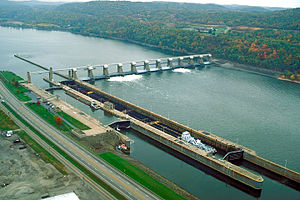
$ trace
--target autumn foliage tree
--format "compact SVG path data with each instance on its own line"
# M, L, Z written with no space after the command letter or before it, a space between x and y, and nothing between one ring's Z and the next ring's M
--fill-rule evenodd
M59 116L55 115L56 124L58 125L62 125L63 121L62 120Z

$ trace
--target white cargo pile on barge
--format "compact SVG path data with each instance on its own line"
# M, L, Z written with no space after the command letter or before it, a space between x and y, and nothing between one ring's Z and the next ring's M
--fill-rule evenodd
M196 138L192 137L188 131L186 131L182 133L181 138L182 140L191 144L201 149L206 151L208 153L214 154L218 151L216 149L212 147L201 142L202 141Z

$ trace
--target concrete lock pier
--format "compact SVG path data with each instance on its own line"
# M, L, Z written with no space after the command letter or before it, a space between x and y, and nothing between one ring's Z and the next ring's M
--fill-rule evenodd
M156 61L156 68L160 70L162 69L161 62L160 58L159 60L158 58Z
M72 77L73 79L77 79L77 70L78 69L74 68L72 70Z
M49 80L52 81L53 81L53 71L52 67L50 67L49 74Z
M119 74L123 74L123 67L122 63L119 63L117 66L117 70Z
M94 79L94 77L93 73L94 67L92 66L90 66L87 68L88 72L88 78L93 79Z
M167 66L171 68L173 68L173 59L172 58L168 58L167 62Z
M178 60L178 66L183 66L184 65L183 62L183 57L179 57Z
M89 103L94 100L99 106L103 110L119 117L130 121L132 128L160 143L221 173L239 182L255 189L261 189L263 181L262 177L231 163L227 160L238 158L249 162L264 169L295 182L300 185L300 174L294 171L258 156L256 152L241 145L237 144L208 132L196 130L162 116L107 93L92 85L79 79L66 76L70 80L59 83L55 83L62 86L66 93L84 102ZM188 131L192 136L201 140L206 144L216 148L230 155L227 159L223 159L217 158L212 155L181 140L179 138L184 131ZM182 63L184 67L193 67L197 66L199 61L204 62L210 62L210 56L200 55L193 56L177 57L174 59L178 59L178 65L172 67L178 69ZM154 60L149 60L149 67L152 61L157 69L170 69L170 63L173 59L156 59ZM132 75L135 68L141 66L145 66L146 62L142 61L142 64L136 64L140 62L130 62ZM181 61L187 61L187 65L183 62ZM139 73L138 69L135 73ZM109 73L108 77L112 77ZM166 64L165 67L161 65ZM141 71L148 71L144 69ZM103 70L105 69L103 65Z
M108 65L106 64L104 65L103 66L103 75L107 77L109 76L108 67Z
M131 71L136 74L137 72L136 66L136 62L131 62Z

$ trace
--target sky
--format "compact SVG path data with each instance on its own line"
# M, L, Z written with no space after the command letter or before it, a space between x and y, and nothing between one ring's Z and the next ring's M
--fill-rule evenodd
M146 2L153 1L166 1L179 2L198 3L213 3L223 5L239 4L240 5L260 6L277 7L293 8L300 7L300 0L284 0L286 1L280 0L130 0L133 1L142 1ZM39 0L37 1L56 2L83 2L92 1L90 0Z

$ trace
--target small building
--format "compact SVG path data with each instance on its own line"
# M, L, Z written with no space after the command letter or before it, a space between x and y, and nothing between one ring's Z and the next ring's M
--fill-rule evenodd
M113 110L114 108L114 104L108 101L104 102L104 107L110 110Z
M5 136L7 137L11 137L12 136L14 132L11 130L8 131L7 130Z
M69 193L63 194L51 197L43 198L41 199L44 200L80 200L77 195L73 192L71 192Z

